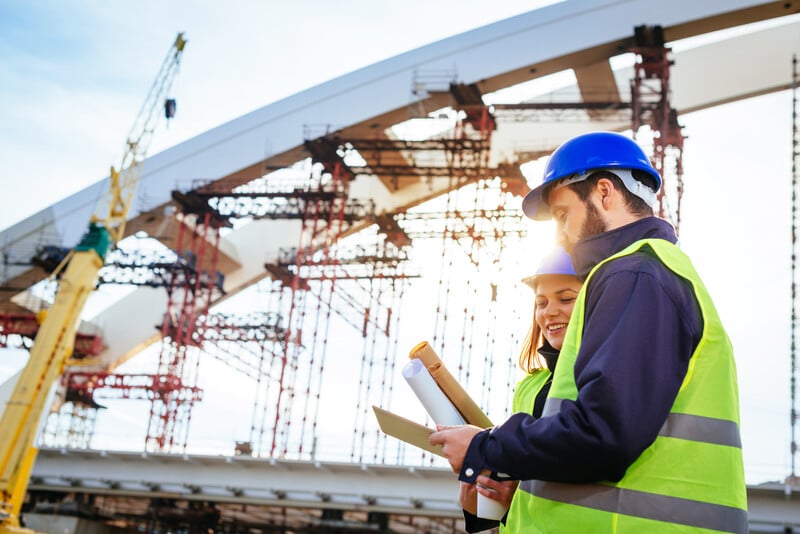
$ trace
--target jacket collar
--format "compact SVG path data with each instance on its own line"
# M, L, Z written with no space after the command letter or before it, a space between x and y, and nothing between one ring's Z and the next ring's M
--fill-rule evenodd
M675 244L678 240L674 229L670 223L663 219L656 217L646 217L616 229L591 236L580 241L572 249L572 259L575 270L579 277L585 279L593 268L602 261L637 241L650 238L663 239Z
M556 367L559 354L560 351L552 347L546 339L544 339L542 344L537 351L545 360L547 367L551 372L555 372Z

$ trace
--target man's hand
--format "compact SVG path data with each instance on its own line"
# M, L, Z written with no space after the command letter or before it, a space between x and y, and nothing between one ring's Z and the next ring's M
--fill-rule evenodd
M459 474L469 445L474 436L484 429L472 425L450 426L445 426L437 425L437 431L432 433L429 437L429 442L433 445L441 445L443 453L448 460L454 472Z

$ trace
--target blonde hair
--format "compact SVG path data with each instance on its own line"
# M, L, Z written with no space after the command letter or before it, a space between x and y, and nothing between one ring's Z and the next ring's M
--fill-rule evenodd
M537 349L543 345L543 337L541 329L536 321L536 315L537 307L535 303L534 306L531 325L523 341L518 363L521 369L528 374L546 368L546 363L543 357L539 353Z

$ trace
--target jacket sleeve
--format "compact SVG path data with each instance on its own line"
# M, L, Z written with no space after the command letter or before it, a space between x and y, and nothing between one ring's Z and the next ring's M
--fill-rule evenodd
M464 509L462 509L465 523L465 531L468 533L474 533L492 529L498 527L501 523L505 525L507 514L505 515L501 521L482 518L476 516Z
M627 468L655 439L669 412L685 375L689 360L702 333L702 321L697 302L690 287L654 259L631 257L628 261L616 260L605 265L592 279L587 294L584 333L575 366L575 376L578 393L576 401L562 401L558 414L537 419L525 414L514 414L501 425L477 434L469 445L459 479L471 483L483 469L510 474L511 478L581 483L621 479Z

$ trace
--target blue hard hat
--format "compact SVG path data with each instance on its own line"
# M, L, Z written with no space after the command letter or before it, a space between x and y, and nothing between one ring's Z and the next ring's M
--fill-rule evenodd
M641 147L633 140L619 133L601 131L581 134L566 141L555 150L550 157L545 170L542 184L530 191L523 200L523 212L530 218L536 220L546 220L551 218L549 207L543 196L544 191L558 180L572 176L586 174L593 170L610 169L625 169L644 172L654 179L656 192L660 189L662 182L661 177Z
M566 275L577 276L572 263L572 259L563 247L557 247L546 255L541 261L533 275L525 278L522 281L529 286L534 287L539 277L543 275Z

